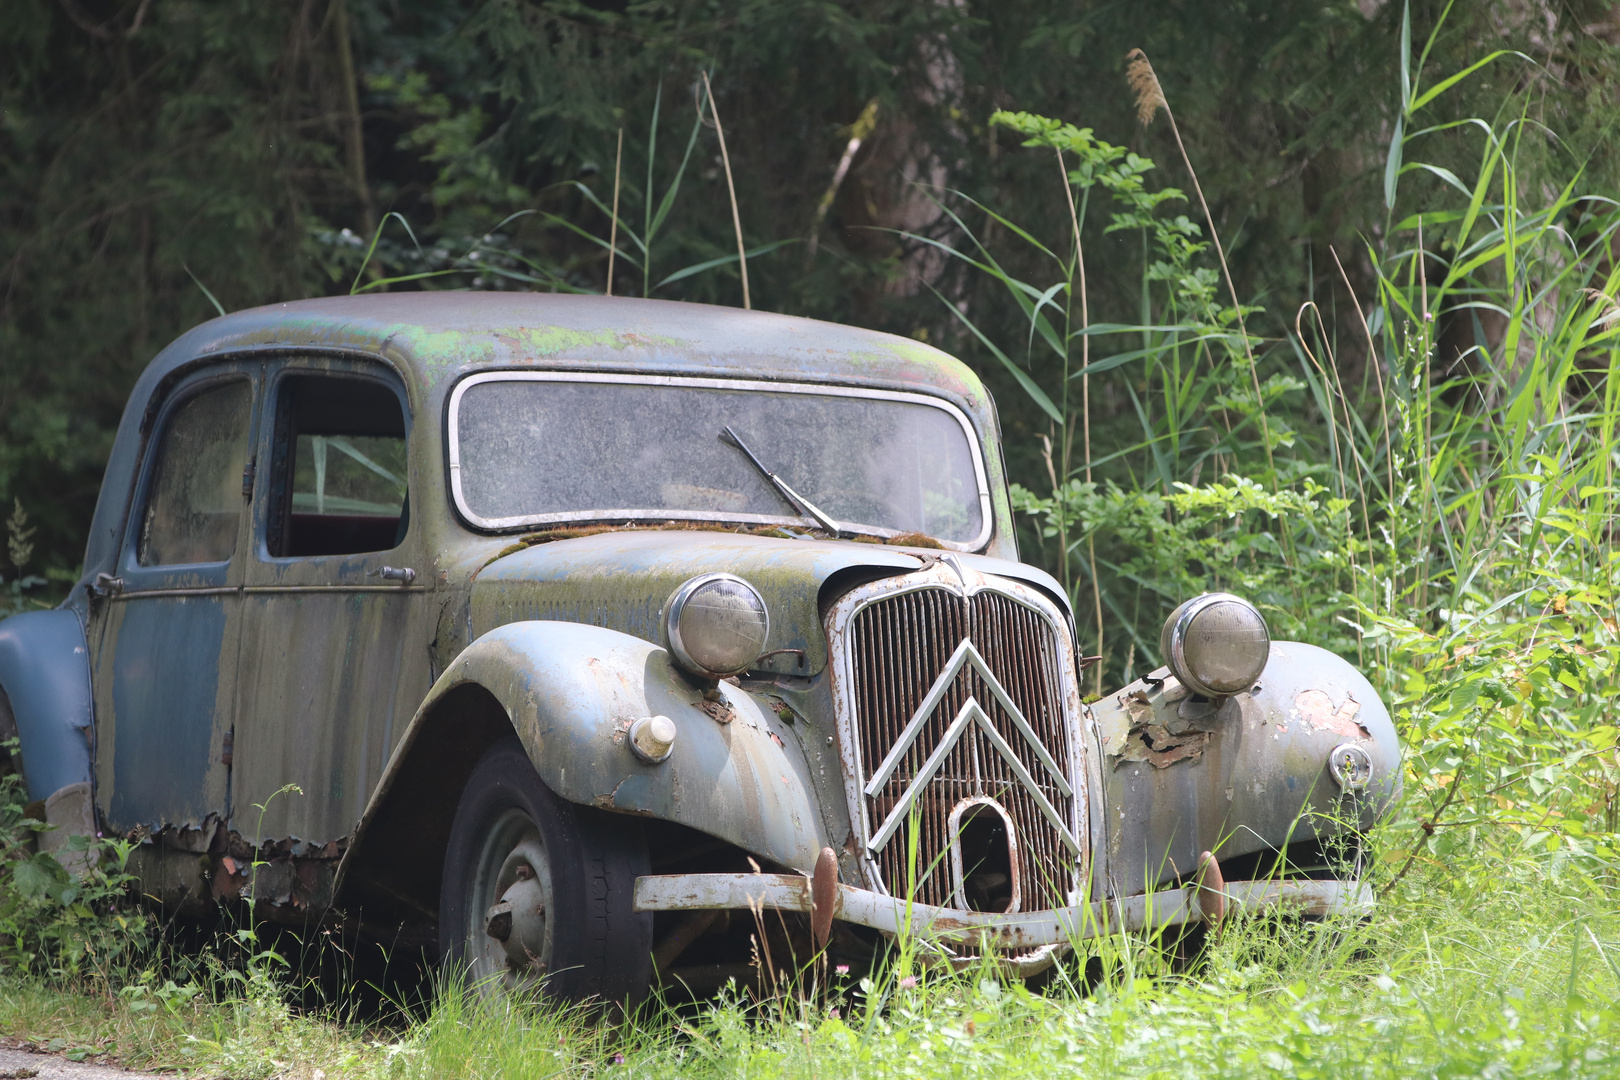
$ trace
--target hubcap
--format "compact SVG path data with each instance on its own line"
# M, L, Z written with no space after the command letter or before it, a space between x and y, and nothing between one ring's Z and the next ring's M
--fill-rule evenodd
M551 877L546 853L537 827L524 811L513 808L499 815L489 826L470 880L466 950L474 978L483 986L498 982L508 987L542 978L548 967L551 942L549 918Z

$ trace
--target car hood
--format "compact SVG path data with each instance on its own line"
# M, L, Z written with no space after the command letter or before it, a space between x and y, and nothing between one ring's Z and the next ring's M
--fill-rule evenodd
M827 647L820 616L822 593L830 581L835 594L859 582L919 570L943 556L958 560L964 568L1028 582L1064 604L1062 588L1045 572L1025 564L981 556L855 542L783 539L727 532L672 529L607 532L538 544L500 556L477 574L471 598L471 628L475 637L506 623L525 620L556 620L600 625L663 645L662 613L673 592L686 580L703 573L724 572L739 575L759 590L769 609L771 625L765 651L785 650L761 664L761 669L795 675L815 675L827 666Z

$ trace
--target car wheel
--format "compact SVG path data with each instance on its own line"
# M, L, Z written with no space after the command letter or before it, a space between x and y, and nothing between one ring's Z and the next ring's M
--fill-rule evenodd
M446 851L440 897L439 942L444 961L483 991L531 988L563 1000L633 1004L644 998L651 981L652 915L631 909L635 878L649 872L648 851L639 821L566 802L545 787L522 745L514 737L491 748L474 769L459 802Z

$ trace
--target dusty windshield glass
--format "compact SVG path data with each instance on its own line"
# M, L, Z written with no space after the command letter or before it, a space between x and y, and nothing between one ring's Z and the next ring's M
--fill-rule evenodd
M840 395L815 388L721 387L679 381L621 382L503 378L466 385L455 408L461 508L477 523L492 527L580 518L703 519L813 525L720 433L728 424L770 470L838 523L873 533L920 533L961 544L978 541L985 525L973 445L957 414L910 396Z

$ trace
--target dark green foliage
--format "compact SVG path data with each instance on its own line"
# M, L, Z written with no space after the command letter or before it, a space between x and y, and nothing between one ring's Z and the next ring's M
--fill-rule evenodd
M617 132L625 131L620 213L639 233L675 175L697 114L697 76L710 70L727 135L747 245L806 239L856 118L875 101L878 121L836 193L814 249L798 243L750 261L755 305L924 336L974 363L1001 395L1014 478L1043 487L1039 438L1049 419L921 282L966 305L993 341L1021 341L1023 318L982 280L899 233L948 238L955 226L914 183L947 184L1048 238L1067 225L1051 162L987 120L999 108L1066 117L1160 165L1148 188L1189 187L1163 120L1141 129L1123 75L1125 51L1146 48L1177 112L1243 295L1268 309L1251 331L1277 338L1300 300L1320 297L1354 383L1359 357L1326 247L1335 244L1359 287L1374 280L1357 242L1385 232L1383 166L1398 84L1400 11L1392 5L1255 0L1232 4L810 2L761 0L588 3L577 0L313 0L306 4L17 0L0 8L0 503L20 496L39 526L37 567L60 579L73 573L111 435L133 378L164 342L213 313L209 292L227 309L351 288L375 224L396 210L415 234L391 220L362 282L455 268L468 271L394 287L603 287L606 264L606 240ZM1506 90L1525 88L1559 139L1525 139L1525 167L1562 175L1584 162L1583 190L1614 190L1617 158L1609 134L1616 51L1584 28L1602 20L1597 0L1559 1L1534 18L1504 0L1455 9L1428 62L1430 71L1457 71L1501 44L1524 48L1541 66L1496 64L1473 75L1437 104L1450 117L1493 114ZM705 126L651 258L651 281L736 251L714 131ZM1093 321L1136 323L1142 313L1142 237L1093 211L1085 221ZM1128 379L1096 385L1101 449L1135 437ZM734 262L656 289L658 296L734 304L741 298ZM1322 423L1304 394L1290 394L1273 413L1319 442ZM1478 158L1465 141L1435 139L1426 160L1459 170ZM621 259L615 291L641 292L641 273ZM1420 42L1441 11L1426 1L1412 15ZM1408 174L1402 192L1441 189L1433 174ZM1262 360L1262 376L1296 369L1288 356ZM1026 275L1025 255L1006 251L1010 273ZM1017 356L1041 380L1051 361Z
M73 837L55 853L37 850L37 837L48 828L26 804L22 778L8 769L14 742L0 746L0 759L7 763L0 775L0 974L28 973L72 978L84 975L105 976L127 964L153 940L155 927L150 916L139 908L129 890L134 878L124 871L133 843L80 836ZM84 870L76 875L64 868L64 862Z
M315 213L348 213L330 106L337 99L324 58L311 54L317 28L290 18L297 8L241 2L169 2L150 5L139 31L129 34L132 12L113 5L85 5L86 18L108 19L106 40L76 25L57 4L22 2L0 8L0 268L0 494L23 499L38 521L41 560L49 570L75 569L114 428L133 381L150 357L179 331L215 313L187 269L230 309L311 293L322 286L306 251L305 228Z

